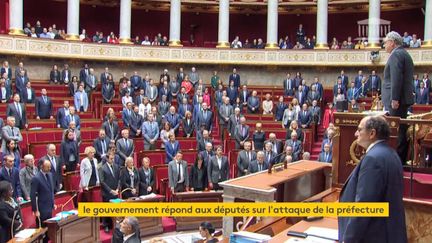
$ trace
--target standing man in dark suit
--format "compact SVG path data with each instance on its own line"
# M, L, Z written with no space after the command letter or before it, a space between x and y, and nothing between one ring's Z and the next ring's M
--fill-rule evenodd
M9 65L8 61L4 61L3 64L2 68L1 66L1 70L0 72L2 77L6 72L6 77L11 80L12 78L12 69Z
M53 119L52 112L53 105L51 100L52 99L47 96L47 92L46 89L42 89L41 92L42 95L36 99L35 107L36 115L36 119Z
M123 129L121 132L122 138L118 139L116 143L116 149L117 153L120 157L120 162L122 166L125 164L125 161L127 157L133 157L134 149L135 149L134 142L132 139L129 139L129 130L127 129Z
M357 144L367 150L363 158L351 174L341 191L339 202L389 202L389 218L372 217L368 218L352 217L339 217L338 222L339 242L382 242L403 243L407 242L407 238L403 200L403 172L400 159L396 152L387 144L390 134L390 128L385 119L381 117L373 117L369 116L362 119L358 126L355 136L357 137Z
M306 103L302 105L302 110L299 112L298 117L298 121L300 125L303 129L308 128L309 128L310 124L312 121L312 115L310 111L308 110L308 106Z
M72 74L68 64L64 64L64 67L61 73L61 80L64 84L68 85L72 78Z
M99 176L100 184L102 192L102 202L108 202L112 199L116 199L119 194L119 187L120 189L119 181L120 183L119 176L120 170L118 166L114 163L114 159L115 155L112 151L107 154L107 162L99 168ZM111 228L112 222L111 217L103 217L102 222L105 232L109 232L110 226Z
M246 119L245 117L241 117L240 119L240 123L235 127L234 131L234 135L236 147L236 149L239 149L243 147L245 142L249 139L249 127L250 126L246 125Z
M53 187L54 192L55 192L59 191L62 187L62 170L63 164L59 156L56 155L56 146L53 144L48 144L46 148L47 150L47 154L38 160L38 168L41 169L43 162L46 160L50 161L51 165L51 169L50 171L52 175L54 188Z
M34 90L31 86L31 83L29 82L27 82L25 87L22 91L22 93L20 93L21 101L26 104L31 103L35 103L36 95L35 91Z
M95 157L99 162L105 157L109 150L110 140L107 136L106 138L106 133L104 129L100 129L99 131L98 138L95 139L93 143L93 147L95 148L96 154L95 152Z
M105 67L105 70L102 74L101 72L100 79L102 85L103 85L107 83L108 78L111 74L111 76L113 75L109 72L109 68L107 67Z
M362 79L363 81L364 76L361 69L360 71L359 69L358 74L355 78L354 80L355 86L356 88L360 88L361 84Z
M41 170L32 178L30 195L33 215L36 217L36 225L39 226L45 227L44 221L52 217L52 212L56 207L54 203L54 187L53 180L51 172L51 164L49 160L45 160L42 164ZM49 241L47 234L44 239L44 243Z
M223 141L225 132L224 134L225 129L228 129L229 125L230 116L233 114L233 108L230 103L230 99L229 97L225 97L223 101L223 105L222 105L218 107L219 123L221 126L221 137Z
M381 89L381 78L377 75L375 70L374 69L369 77L367 82L370 86L369 85L369 90L380 93Z
M132 86L133 87L135 91L139 89L141 86L142 81L142 77L140 75L139 76L137 71L134 71L134 75L131 76L130 79Z
M139 195L147 195L153 192L155 188L154 189L155 181L155 174L153 168L150 167L150 160L147 156L142 159L142 164L141 168L138 169L139 179Z
M178 134L179 127L181 123L181 121L180 117L176 112L176 108L173 106L171 106L168 113L165 116L166 121L170 123L171 127L176 135Z
M26 86L29 81L28 77L26 76L24 71L21 71L19 75L16 78L15 82L16 88L16 92L20 94L24 91Z
M197 122L196 124L197 128L203 127L211 133L212 129L213 119L213 114L208 108L208 104L204 102L203 104L202 102L202 111L198 113Z
M341 80L341 84L343 85L345 90L348 89L349 79L348 81L348 76L345 75L344 70L341 70L340 75L341 76L337 76L339 77L337 78Z
M228 135L230 136L234 134L235 134L235 129L238 124L240 124L240 118L244 116L241 114L240 108L236 107L234 110L234 113L230 116L229 120L228 129Z
M233 68L233 72L229 77L228 81L231 82L229 81L234 81L234 87L239 88L241 84L241 81L240 76L237 72L236 68Z
M390 54L384 70L384 80L381 91L382 93L382 100L385 110L388 111L391 116L397 116L402 118L406 118L408 109L414 102L414 88L412 80L414 67L412 59L408 52L402 47L403 43L403 38L396 32L393 31L388 33L385 39L385 50ZM397 152L403 164L406 164L408 149L408 144L406 134L408 126L405 124L399 124Z
M88 64L84 64L83 69L80 70L80 72L79 76L80 82L86 82L87 78L89 74L90 73Z
M238 177L246 175L248 173L248 169L251 161L256 160L256 153L253 151L251 151L251 142L248 141L244 143L244 150L240 151L237 158L237 175Z
M260 103L259 98L257 96L257 92L255 89L252 93L252 97L251 95L247 100L247 103L248 113L253 114L259 113L259 109Z
M19 203L23 200L20 182L19 173L19 169L15 168L14 165L14 157L11 155L6 155L4 161L4 165L0 170L0 181L4 180L9 182L12 186L13 190L13 197L18 200Z
M69 101L67 100L65 100L63 106L57 110L56 116L56 120L57 128L61 128L65 129L69 126L64 126L68 124L66 124L66 118L69 114Z
M74 121L76 125L76 129L80 130L80 117L74 112L76 111L74 106L70 106L69 109L69 116L68 114L65 118L65 124L62 126L66 126L64 127L68 128L71 121Z
M420 87L416 89L415 96L415 103L418 104L429 104L429 88L425 88L425 84L424 82L420 82Z
M207 172L209 183L209 187L214 189L215 190L219 190L223 188L219 186L219 183L225 181L229 179L229 166L227 157L223 155L223 151L221 146L217 146L216 149L216 155L212 157L211 158L207 166Z
M115 116L113 115L111 115L108 120L103 123L102 125L102 129L106 131L105 132L106 136L110 139L111 142L116 142L116 141L119 137L119 126L117 122L116 120L115 122Z
M287 73L287 75L286 80L285 78L283 82L284 92L285 96L294 96L295 92L295 83L293 79L291 78L290 73Z
M269 164L265 163L264 156L264 152L262 151L258 151L256 159L252 161L251 162L248 169L248 173L254 173L259 172L265 170L267 170Z
M183 157L181 150L178 150L175 155L175 156L172 161L169 162L168 167L168 172L169 186L172 193L183 192L188 190L189 186L189 178L187 162L182 159Z
M21 128L19 129L27 128L28 126L26 114L26 109L24 104L20 102L20 95L16 93L13 97L14 102L9 104L8 103L7 109L6 116L11 116L15 117L15 118L16 124L15 122L16 127Z
M141 131L142 133L141 127L144 121L144 118L138 113L139 111L139 107L136 105L134 105L132 115L130 119L130 125L129 123L130 132L130 136L132 139L136 137L141 136Z

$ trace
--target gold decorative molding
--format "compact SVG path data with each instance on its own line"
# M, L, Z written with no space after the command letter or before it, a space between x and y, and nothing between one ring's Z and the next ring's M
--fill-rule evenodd
M25 36L23 29L15 29L11 28L10 30L9 28L9 35L24 36Z
M184 45L182 45L180 40L170 40L169 42L169 46L172 47L181 47Z
M424 48L431 48L432 46L432 40L427 40L429 41L425 41L423 42L421 47Z
M130 38L120 38L119 41L119 43L124 44L133 44L133 43Z
M218 42L216 48L230 48L230 43L228 42Z
M369 60L370 50L269 50L216 48L212 49L206 48L190 48L182 47L179 40L171 43L171 47L112 44L104 44L42 39L8 35L0 35L0 53L7 55L19 55L25 57L34 57L91 60L104 60L135 62L183 63L230 65L234 64L239 65L293 66L310 66L326 68L333 67L361 66L366 67L384 66L389 56L384 50L380 50L380 61L373 63ZM416 66L432 66L432 48L416 48L407 50L411 55ZM348 122L343 119L342 123Z
M326 43L321 43L317 44L314 48L314 49L323 50L328 50L329 48L328 44Z
M365 153L365 150L359 146L358 145L356 140L354 140L350 146L349 152L351 160L346 162L346 165L351 165L355 166L360 162L361 158Z
M75 41L79 41L80 39L79 40L79 35L67 34L66 36L66 40Z
M265 47L265 49L275 50L280 49L277 43L267 43Z

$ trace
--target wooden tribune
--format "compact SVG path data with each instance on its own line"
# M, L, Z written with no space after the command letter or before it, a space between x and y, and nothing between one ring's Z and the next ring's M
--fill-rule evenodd
M8 241L8 243L25 243L42 242L43 237L47 231L47 228L38 228L34 234L30 237L23 240L15 237Z
M175 202L222 202L222 191L208 191L204 192L190 192L174 193L172 196L172 201ZM196 230L202 221L206 221L211 222L214 227L218 228L222 227L222 217L176 217L176 231L191 230Z
M95 217L78 217L78 215L72 215L58 221L45 221L48 228L48 234L49 238L52 243L61 243L84 242L99 242L99 218Z

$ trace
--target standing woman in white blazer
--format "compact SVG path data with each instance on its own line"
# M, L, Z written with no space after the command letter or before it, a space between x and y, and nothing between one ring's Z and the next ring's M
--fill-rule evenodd
M81 161L80 170L80 187L84 190L88 190L89 187L93 187L94 186L99 185L98 160L94 157L95 155L95 148L91 146L87 146L84 152L88 156Z

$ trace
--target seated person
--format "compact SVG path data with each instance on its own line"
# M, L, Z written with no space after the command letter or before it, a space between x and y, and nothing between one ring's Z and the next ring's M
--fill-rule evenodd
M331 145L329 143L325 143L327 144L324 144L324 151L322 151L319 155L318 161L321 162L333 163L332 162L332 153L330 149L331 149Z

